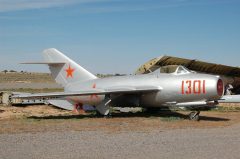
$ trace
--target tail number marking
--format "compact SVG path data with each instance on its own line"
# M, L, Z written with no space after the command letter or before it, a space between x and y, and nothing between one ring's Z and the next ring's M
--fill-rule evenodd
M206 94L206 80L183 80L182 82L181 93L184 94L188 95L193 94Z

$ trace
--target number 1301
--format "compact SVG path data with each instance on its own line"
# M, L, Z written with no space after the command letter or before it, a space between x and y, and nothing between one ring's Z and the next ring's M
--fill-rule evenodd
M187 94L185 95L194 94L206 94L206 81L204 80L184 80L183 82L182 80L182 85L181 90L182 94Z

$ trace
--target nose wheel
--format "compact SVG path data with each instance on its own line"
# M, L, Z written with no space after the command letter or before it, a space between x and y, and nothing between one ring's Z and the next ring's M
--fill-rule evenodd
M189 115L189 119L193 121L199 121L199 117L200 111L194 111L196 112L191 112Z

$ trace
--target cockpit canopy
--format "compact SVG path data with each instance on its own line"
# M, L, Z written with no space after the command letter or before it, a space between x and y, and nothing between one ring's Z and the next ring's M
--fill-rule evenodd
M160 67L160 70L156 70L161 72L159 73L177 74L175 75L185 74L192 73L194 73L185 67L180 65L170 65L166 66L164 66Z

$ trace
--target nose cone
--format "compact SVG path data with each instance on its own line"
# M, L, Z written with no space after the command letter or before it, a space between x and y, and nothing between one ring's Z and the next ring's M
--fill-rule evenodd
M223 96L224 92L224 85L222 79L219 79L217 83L217 92L219 96Z

